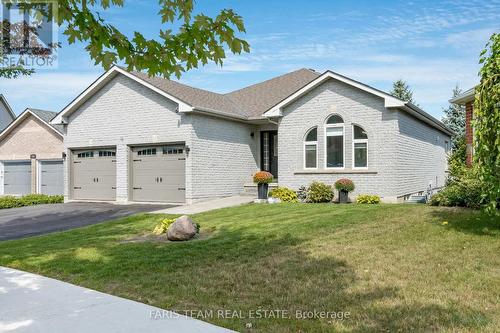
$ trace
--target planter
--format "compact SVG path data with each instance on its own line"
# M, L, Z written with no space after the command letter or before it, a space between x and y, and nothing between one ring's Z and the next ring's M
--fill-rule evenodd
M339 192L339 203L348 203L348 194L349 192L341 190Z
M258 184L258 199L267 199L268 197L268 184L266 183L262 184Z

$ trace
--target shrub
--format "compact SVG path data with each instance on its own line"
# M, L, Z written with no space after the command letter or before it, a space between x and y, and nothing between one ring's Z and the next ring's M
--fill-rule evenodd
M297 192L297 196L298 198L301 202L305 202L307 199L307 187L302 185L303 186L300 186Z
M0 209L4 209L18 207L28 206L40 204L62 203L64 201L64 197L61 195L56 195L34 194L30 194L20 197L8 196L0 197Z
M154 228L153 233L157 235L162 235L160 234L166 233L171 224L175 222L175 219L171 219L165 218L167 219L164 219Z
M284 187L277 187L279 188L272 189L268 195L272 197L281 199L282 202L298 202L298 197L296 192L288 188Z
M345 178L344 178L337 180L335 183L335 188L340 191L351 192L353 191L355 187L353 182L349 179Z
M356 201L359 204L379 204L380 202L380 197L376 195L362 194L357 196Z
M484 184L480 179L475 168L463 168L462 172L456 174L455 178L451 179L448 185L439 192L431 197L428 204L435 206L460 206L478 209L483 203L482 190L483 192Z
M330 202L333 200L334 194L332 186L319 182L315 181L308 187L307 192L306 201L312 203L317 203Z
M254 183L261 184L266 184L271 183L273 179L273 175L270 173L266 171L258 171L253 177L253 179Z

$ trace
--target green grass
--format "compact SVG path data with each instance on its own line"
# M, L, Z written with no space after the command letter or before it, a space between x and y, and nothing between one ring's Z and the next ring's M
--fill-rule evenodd
M123 240L149 232L165 216L139 215L107 223L51 235L0 243L0 265L26 270L167 309L182 310L238 310L246 317L249 311L260 309L280 309L289 311L292 319L201 318L212 323L243 332L283 332L462 331L496 331L500 325L500 233L499 222L476 211L412 205L279 204L275 205L248 205L195 215L194 220L200 223L202 231L212 231L211 238L182 243L124 243ZM320 319L301 320L293 318L296 310L339 311L350 312L349 318L342 320ZM245 328L246 323L252 323L253 329Z

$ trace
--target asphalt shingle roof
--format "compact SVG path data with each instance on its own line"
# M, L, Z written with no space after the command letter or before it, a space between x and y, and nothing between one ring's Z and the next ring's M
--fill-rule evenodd
M158 77L150 77L146 74L141 72L131 72L132 74L190 105L194 107L219 111L249 118L257 118L261 117L263 113L321 75L321 74L309 69L300 69L226 94L215 93L205 90L192 87L170 80Z
M39 109L29 108L29 110L33 112L35 114L45 122L62 134L63 132L63 125L51 125L50 122L57 114L57 112L48 111Z

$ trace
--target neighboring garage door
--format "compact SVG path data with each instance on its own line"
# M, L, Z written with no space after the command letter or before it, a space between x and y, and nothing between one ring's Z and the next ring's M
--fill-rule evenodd
M156 147L137 147L132 149L132 197L134 201L156 201L180 203L185 202L185 162L186 158L184 146L158 146Z
M18 161L16 162L4 162L4 194L18 195L22 195L31 193L31 161Z
M81 199L86 200L115 200L116 196L116 149L97 149L95 150L84 150L72 151L72 158L71 169L73 193L72 198L77 200Z
M42 194L55 195L59 195L63 194L63 160L58 160L56 161L40 161L40 191Z

